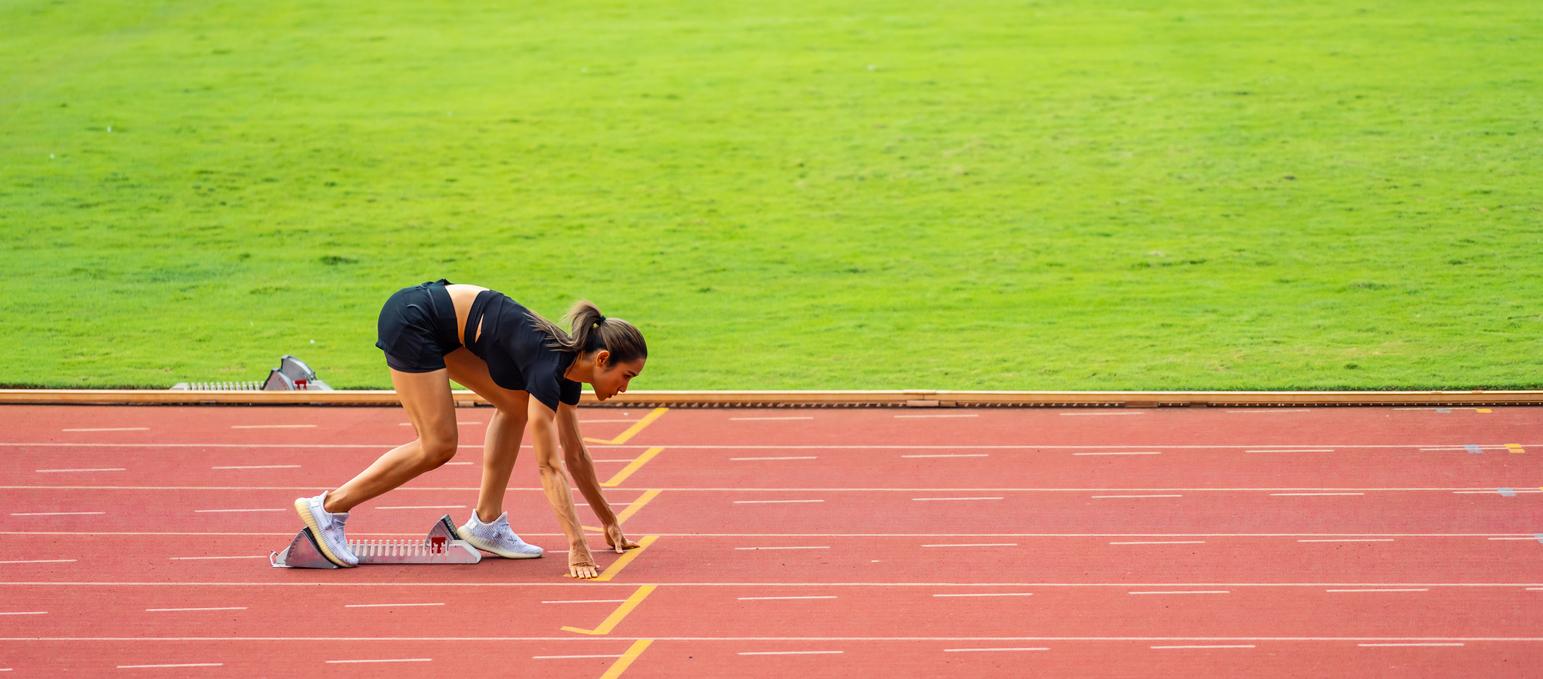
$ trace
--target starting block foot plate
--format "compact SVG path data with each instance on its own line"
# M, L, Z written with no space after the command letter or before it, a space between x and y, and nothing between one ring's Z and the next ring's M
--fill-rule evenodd
M360 565L375 564L474 564L481 561L481 553L460 538L448 515L444 515L435 524L424 538L419 540L362 540L349 542L350 550L358 557ZM323 555L311 530L307 527L301 530L282 553L270 553L270 564L274 567L303 568L340 568Z

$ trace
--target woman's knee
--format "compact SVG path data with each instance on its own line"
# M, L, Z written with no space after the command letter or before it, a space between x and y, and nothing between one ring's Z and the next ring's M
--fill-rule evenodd
M514 427L522 431L527 423L528 412L526 403L523 399L515 403L500 404L496 410L496 414L503 426Z
M456 435L452 433L447 436L443 434L419 436L419 456L424 466L431 468L436 468L448 462L455 456L458 446Z

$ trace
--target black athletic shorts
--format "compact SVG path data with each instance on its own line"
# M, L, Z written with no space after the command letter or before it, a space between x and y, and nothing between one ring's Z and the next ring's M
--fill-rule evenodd
M384 351L388 366L401 372L422 373L446 368L443 357L461 346L458 336L456 316L452 301L446 289L450 282L444 279L401 289L392 295L382 308L378 321L378 339L375 345Z

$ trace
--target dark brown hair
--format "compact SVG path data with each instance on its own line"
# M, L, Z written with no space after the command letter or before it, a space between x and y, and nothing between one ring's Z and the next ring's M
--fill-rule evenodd
M564 332L561 328L531 310L530 315L533 325L548 337L546 346L567 353L581 353L603 349L610 351L612 364L621 363L647 357L647 347L642 332L625 320L605 317L593 303L582 300L575 303L564 317L569 320L572 332Z

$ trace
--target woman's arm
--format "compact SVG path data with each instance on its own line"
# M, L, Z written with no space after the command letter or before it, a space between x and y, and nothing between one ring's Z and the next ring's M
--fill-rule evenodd
M536 454L540 480L545 494L570 544L568 560L570 577L585 579L597 577L598 569L590 552L587 547L582 529L577 519L572 498L557 450L555 415L554 411L536 398L530 398L528 408L528 427Z
M637 543L627 540L622 533L614 512L604 497L595 473L593 463L580 433L576 407L560 403L557 414L558 430L567 468L575 483L604 528L608 544L618 553L638 547Z

